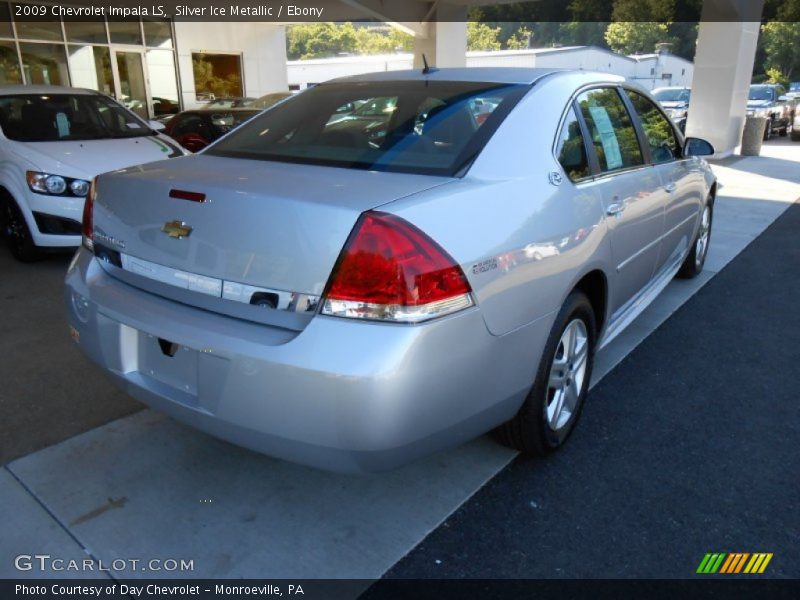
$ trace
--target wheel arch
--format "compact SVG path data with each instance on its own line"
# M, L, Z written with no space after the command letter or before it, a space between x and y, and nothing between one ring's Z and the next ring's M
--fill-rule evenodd
M587 296L595 314L597 340L600 339L602 333L607 322L608 300L608 280L606 275L601 269L597 268L584 274L576 283L571 291L581 291Z

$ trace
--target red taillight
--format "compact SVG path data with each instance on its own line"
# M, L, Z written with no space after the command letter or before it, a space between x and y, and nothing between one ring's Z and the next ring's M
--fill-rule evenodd
M82 244L88 249L93 250L93 212L95 192L95 181L92 181L90 185L89 190L85 198L82 220Z
M338 316L410 322L415 322L456 311L472 305L471 288L458 264L437 244L417 228L399 217L379 212L368 212L361 217L343 250L333 274L324 298L323 313Z

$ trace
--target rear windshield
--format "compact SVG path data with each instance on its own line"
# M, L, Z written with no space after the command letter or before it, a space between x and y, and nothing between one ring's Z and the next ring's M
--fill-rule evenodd
M106 96L94 95L47 94L43 95L17 95L0 97L0 126L7 139L24 142L46 142L70 140L90 140L134 137L152 135L151 128L139 118Z
M489 83L412 81L400 82L336 83L319 85L282 103L253 119L208 149L205 153L220 156L376 170L453 176L478 154L502 120L530 86Z
M749 92L748 100L772 100L773 96L772 88L765 86L751 86Z
M690 91L686 89L663 89L654 91L653 95L656 100L660 102L689 102L690 96Z

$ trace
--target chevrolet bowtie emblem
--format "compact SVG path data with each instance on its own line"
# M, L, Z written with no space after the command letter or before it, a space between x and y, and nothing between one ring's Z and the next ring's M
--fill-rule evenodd
M193 230L193 228L182 221L176 220L165 223L160 230L164 232L171 238L180 239L189 236Z

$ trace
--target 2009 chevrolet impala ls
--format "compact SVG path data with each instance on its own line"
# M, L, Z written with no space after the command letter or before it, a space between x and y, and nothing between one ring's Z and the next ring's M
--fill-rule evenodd
M384 470L494 429L502 440L525 453L546 455L561 446L574 428L587 393L595 352L627 326L676 274L690 278L701 271L708 248L716 182L702 155L714 152L706 141L684 137L647 93L603 73L504 69L445 69L374 74L332 81L293 97L247 122L198 155L116 171L96 178L84 208L83 243L67 274L66 303L72 335L84 352L136 398L201 430L264 453L328 469L356 471Z

